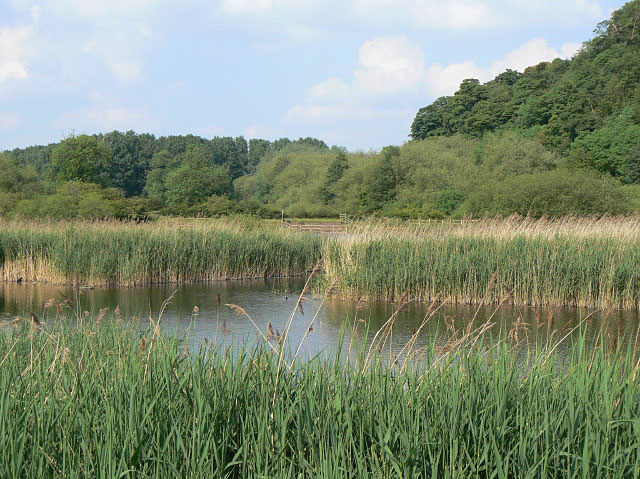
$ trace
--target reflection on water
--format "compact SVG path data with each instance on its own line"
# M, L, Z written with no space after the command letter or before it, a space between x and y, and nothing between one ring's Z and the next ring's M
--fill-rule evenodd
M32 311L46 320L48 316L55 316L55 310L46 310L44 305L50 298L71 300L77 313L119 307L125 318L157 318L163 302L175 292L162 317L162 324L165 329L189 330L195 347L206 341L227 345L240 342L252 343L257 340L257 332L250 320L233 312L226 304L240 305L264 333L271 324L275 333L283 331L304 285L304 279L287 279L228 281L189 285L158 285L130 288L101 288L81 290L70 287L35 284L0 283L0 315L5 317L26 316ZM587 327L590 341L595 341L598 335L635 337L639 322L638 311L593 311L571 308L547 309L505 306L499 308L449 304L440 306L422 330L415 349L433 342L443 344L450 339L452 330L463 331L468 328L476 328L489 320L495 324L490 334L512 330L515 320L520 322L519 339L525 338L529 343L544 342L550 338L560 338L580 323ZM294 311L289 340L294 347L300 343L309 327L313 323L302 349L305 356L337 350L344 329L343 347L347 347L352 338L353 325L358 324L358 338L362 338L367 327L374 335L395 312L396 317L385 348L393 353L402 349L429 314L429 304L409 304L400 312L397 305L381 303L359 304L332 299L315 298L304 301L303 308Z

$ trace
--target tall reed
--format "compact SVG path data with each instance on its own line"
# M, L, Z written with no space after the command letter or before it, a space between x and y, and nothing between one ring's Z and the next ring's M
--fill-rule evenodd
M238 221L215 221L192 225L171 224L139 225L112 223L39 223L0 222L0 280L26 280L95 285L128 285L144 283L203 281L217 279L302 275L312 268L320 256L321 242L318 238L257 223L248 225Z
M427 301L437 297L445 301L479 303L502 301L506 297L516 304L636 309L640 304L640 220L636 218L590 218L551 220L508 219L453 224L395 224L382 221L354 222L344 234L322 236L285 229L274 222L223 220L162 222L148 225L112 223L44 223L0 222L0 281L26 280L95 285L128 285L144 283L204 281L219 279L299 275L308 273L321 258L324 270L321 286L332 285L334 294L347 298L396 301L408 294L410 300Z
M511 219L454 224L400 226L377 222L362 224L344 236L325 243L324 257L328 281L335 283L335 291L344 297L381 299L394 301L407 294L414 300L429 300L437 296L448 301L478 303L499 301L507 295L514 304L637 308L640 301L640 225L636 219L581 219L556 221Z
M149 329L100 315L76 320L61 318L39 328L6 326L0 338L0 478L60 477L83 478L161 477L166 478L277 478L281 477L364 478L490 478L632 478L640 475L640 385L633 341L626 347L586 349L583 338L573 343L569 359L561 363L551 346L532 352L523 365L521 352L507 339L491 346L477 337L472 346L442 352L434 345L423 352L426 360L399 370L379 361L346 362L339 358L294 363L292 369L280 367L278 356L262 345L229 353L214 346L189 353L187 340L164 334L155 324Z

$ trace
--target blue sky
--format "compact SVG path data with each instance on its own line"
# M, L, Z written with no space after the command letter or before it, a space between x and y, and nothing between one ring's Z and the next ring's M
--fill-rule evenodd
M240 136L266 138L312 136L353 149L367 150L405 142L416 110L439 96L453 93L462 79L472 77L485 81L507 68L518 69L559 56L570 57L591 34L596 24L625 2L609 0L137 0L0 0L0 150L57 141L69 135L131 129L158 135L193 133L205 136Z

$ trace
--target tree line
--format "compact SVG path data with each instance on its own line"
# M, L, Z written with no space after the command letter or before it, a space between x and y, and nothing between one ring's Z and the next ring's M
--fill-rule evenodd
M571 61L558 59L527 68L523 73L507 70L484 84L475 79L464 80L454 95L441 98L419 110L411 126L410 141L400 146L388 146L377 152L351 152L314 138L268 140L227 137L208 139L192 135L158 137L130 132L72 136L56 144L0 152L0 215L28 217L142 218L151 213L174 215L222 215L243 213L265 217L276 216L282 209L289 216L326 217L341 214L432 218L515 214L537 216L624 214L640 211L640 0L632 0L598 25L594 36Z

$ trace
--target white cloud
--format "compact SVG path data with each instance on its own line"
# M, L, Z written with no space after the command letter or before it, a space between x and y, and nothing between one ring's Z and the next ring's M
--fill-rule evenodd
M130 82L135 80L139 78L141 74L141 66L133 62L121 61L116 60L112 59L107 59L107 64L111 70L116 76L122 80Z
M572 23L583 21L596 21L604 18L608 13L603 5L605 0L434 0L353 0L352 7L357 17L378 24L399 24L441 29L463 30L468 29L484 29L500 26L509 26L520 25L533 21Z
M394 37L381 37L365 42L359 50L359 64L350 80L333 77L312 87L306 98L288 110L284 119L289 122L319 123L332 121L353 120L365 121L378 118L403 118L408 110L404 106L417 96L424 97L425 91L435 96L453 94L464 79L473 78L486 82L507 69L523 71L526 67L557 58L569 58L581 47L578 43L565 44L560 49L552 48L544 38L535 38L510 52L505 57L486 66L481 66L472 61L444 65L437 63L427 68L424 52L420 46L412 42L405 36Z
M484 2L476 1L424 1L410 2L411 6L410 11L418 23L422 25L429 26L447 27L458 29L485 27L491 26L497 23L497 14L488 6Z
M355 0L352 5L356 15L371 22L382 24L395 23L411 24L415 26L443 29L458 29L481 28L491 26L497 23L499 16L484 0Z
M32 6L30 9L31 16L34 23L38 23L39 22L42 15L42 11L41 7L37 6Z
M294 14L301 13L305 15L309 13L317 7L325 4L327 0L222 0L221 6L222 10L230 13L239 14L247 13L252 14L261 14L277 10L290 14Z
M0 84L11 79L25 79L29 77L29 73L27 69L27 59L30 55L31 51L30 46L33 34L32 28L26 27L18 27L16 28L0 28Z
M550 20L561 21L566 23L570 23L580 21L598 21L604 19L610 12L605 6L604 0L538 0L534 1L528 0L503 0L506 5L509 9L509 14L508 18L513 19L520 15L522 20L529 21Z
M579 49L582 43L568 43L562 46L559 50L550 46L545 38L535 38L512 51L504 58L493 62L488 67L482 67L472 61L452 64L445 66L438 63L430 67L426 74L428 90L434 95L439 96L453 94L463 80L469 78L475 78L485 82L490 80L507 69L522 71L528 67L546 61L550 61L556 58L571 58Z
M419 86L424 74L425 56L420 46L412 43L405 35L395 37L378 37L364 43L359 50L359 67L354 71L352 80L348 83L339 78L334 77L311 88L309 96L317 100L338 99L388 95L413 89Z
M377 38L364 43L359 52L359 57L362 68L356 70L354 74L355 78L353 85L361 94L390 94L413 88L420 82L424 70L425 56L420 46L412 43L406 36Z
M21 123L23 119L22 115L12 111L0 111L0 129L9 129L14 127Z

